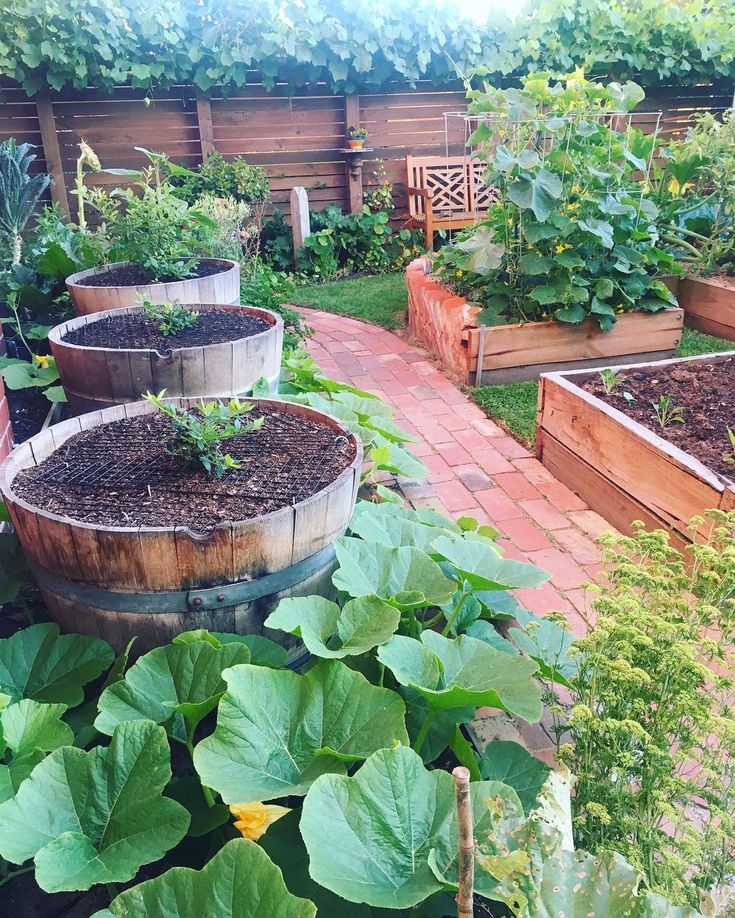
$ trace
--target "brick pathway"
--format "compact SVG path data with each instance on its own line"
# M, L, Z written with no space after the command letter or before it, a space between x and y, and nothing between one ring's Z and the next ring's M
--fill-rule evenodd
M429 467L429 480L416 481L400 479L402 493L413 507L431 507L450 516L471 515L501 531L507 557L537 564L551 574L551 580L540 589L515 591L520 601L539 615L556 609L564 612L574 635L582 636L588 628L590 612L581 583L595 578L599 571L599 551L593 540L611 526L564 485L555 479L529 452L491 420L450 381L424 351L391 332L357 320L315 310L301 310L315 331L308 348L326 374L377 394L393 406L398 423L421 442L408 446ZM541 753L550 747L548 734L538 726L520 729L528 746Z

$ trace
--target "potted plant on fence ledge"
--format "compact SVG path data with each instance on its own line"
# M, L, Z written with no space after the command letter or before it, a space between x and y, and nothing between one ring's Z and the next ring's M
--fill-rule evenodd
M679 281L678 294L687 325L709 334L735 341L735 118L728 112L720 120L708 113L698 115L696 122L683 140L671 142L655 171L657 202L668 221L666 241L685 268L685 276Z
M104 266L79 272L67 278L67 286L77 313L81 315L136 305L141 297L155 304L176 301L187 304L198 303L239 304L239 264L231 260L204 257L209 236L216 228L210 219L176 194L164 169L165 157L143 150L151 164L140 172L128 170L104 170L137 178L138 194L133 188L117 189L108 194L101 187L85 188L83 167L86 162L95 172L102 171L98 158L91 149L83 145L78 167L77 190L80 229L86 230L85 204L89 203L99 212L104 222L102 234L108 245L107 262Z
M486 184L498 189L499 198L484 218L443 249L434 262L435 276L427 279L424 261L409 268L409 321L416 331L466 382L501 382L533 378L554 364L608 360L610 356L671 357L680 340L683 314L660 275L675 270L675 259L658 248L657 210L639 179L647 173L656 138L632 127L627 114L644 96L636 83L602 85L587 81L579 72L554 83L544 74L526 78L518 90L470 90L470 114L478 126L470 140L475 155L487 163Z
M209 402L149 396L148 400L111 408L60 423L16 448L3 466L0 484L17 532L50 611L64 629L97 633L121 650L137 635L136 649L145 650L185 630L204 627L223 632L261 633L265 617L283 596L330 592L335 539L344 533L353 513L362 464L362 443L339 422L320 411L300 405L269 400Z
M247 306L200 304L193 308L179 303L153 304L144 300L142 305L83 316L60 325L49 332L49 340L71 411L76 414L138 400L143 392L166 390L169 397L215 397L248 394L262 377L272 390L278 384L283 340L283 319L271 311Z
M364 128L348 127L347 138L348 147L352 150L360 150L363 148L368 136L368 131Z

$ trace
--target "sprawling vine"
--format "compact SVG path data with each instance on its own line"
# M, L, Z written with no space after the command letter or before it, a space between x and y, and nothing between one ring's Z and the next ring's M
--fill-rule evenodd
M439 84L476 65L484 65L495 80L509 79L532 70L568 71L580 66L599 78L636 79L646 86L663 80L686 85L735 77L735 9L729 0L685 0L664 5L656 0L530 0L524 13L512 22L500 15L483 25L458 17L437 2L435 6L418 6L410 0L375 0L367 18L354 0L333 0L327 9L321 0L265 0L257 5L225 0L18 0L4 9L0 24L0 76L19 82L30 95L48 86L55 90L94 88L104 91L126 82L150 92L177 83L193 83L204 91L215 85L241 86L258 71L268 88L282 83L286 91L321 81L337 92L351 91L362 85L379 86L398 80L430 79Z

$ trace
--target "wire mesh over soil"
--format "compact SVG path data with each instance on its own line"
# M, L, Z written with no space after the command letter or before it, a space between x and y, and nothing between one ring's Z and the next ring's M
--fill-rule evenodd
M326 425L270 407L255 408L247 418L266 417L259 429L226 441L223 449L242 464L219 479L208 474L203 468L186 466L182 458L167 453L171 438L170 421L161 414L149 414L113 422L76 434L38 466L19 473L12 486L16 494L34 506L87 523L108 526L186 526L196 531L206 531L219 522L243 520L301 502L332 483L353 460L356 452L355 440Z
M174 335L163 335L157 322L142 313L108 316L71 330L62 336L63 341L79 346L115 349L155 349L162 352L178 348L205 346L249 337L266 331L270 326L265 320L249 313L230 310L207 310L201 312L192 326Z
M600 376L594 377L583 384L582 388L624 413L669 442L698 459L712 470L730 479L735 479L735 464L727 461L727 457L735 459L734 449L728 435L728 427L735 432L735 386L732 381L735 370L735 358L716 363L703 360L663 366L655 372L624 371L611 394L606 394ZM654 407L662 396L671 396L672 405L682 408L683 422L672 421L662 428L656 418ZM633 397L633 401L626 397L626 393Z

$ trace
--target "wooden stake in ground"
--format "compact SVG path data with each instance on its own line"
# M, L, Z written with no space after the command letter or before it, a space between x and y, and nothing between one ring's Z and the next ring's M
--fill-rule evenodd
M453 769L452 774L455 783L456 803L458 819L459 843L459 890L456 898L458 918L473 918L474 852L475 844L473 828L473 814L470 793L470 771L461 765Z

